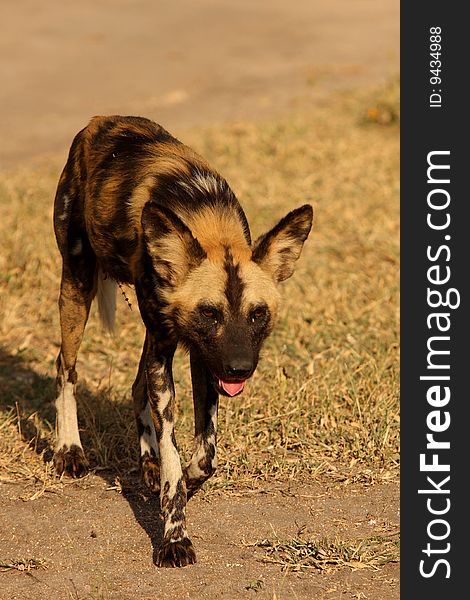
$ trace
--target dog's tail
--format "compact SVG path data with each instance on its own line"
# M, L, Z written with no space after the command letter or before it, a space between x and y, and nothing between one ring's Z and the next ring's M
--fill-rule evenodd
M100 268L98 272L97 293L98 309L101 322L104 329L110 333L114 332L115 323L116 301L116 289L117 285L115 281L103 273Z

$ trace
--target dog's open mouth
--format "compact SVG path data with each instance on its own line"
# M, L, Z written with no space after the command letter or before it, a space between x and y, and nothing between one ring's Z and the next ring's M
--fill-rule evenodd
M235 396L239 394L243 391L245 385L245 381L236 382L232 382L224 381L218 378L218 386L220 393L231 397Z

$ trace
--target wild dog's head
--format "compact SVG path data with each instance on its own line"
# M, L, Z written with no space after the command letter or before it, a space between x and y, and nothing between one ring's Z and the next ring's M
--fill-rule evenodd
M313 211L311 205L305 205L288 213L275 227L262 236L251 246L238 216L234 212L217 213L215 209L188 221L191 229L172 211L149 201L144 208L142 217L145 245L160 284L159 292L165 301L164 316L183 344L202 359L213 376L216 389L224 395L234 396L242 391L246 380L252 375L257 365L262 344L271 331L276 318L279 296L277 284L290 277L312 225Z

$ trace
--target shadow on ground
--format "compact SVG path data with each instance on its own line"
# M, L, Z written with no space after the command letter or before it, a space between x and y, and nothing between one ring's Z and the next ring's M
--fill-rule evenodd
M53 449L50 439L50 433L54 430L55 412L53 401L55 394L55 378L37 373L21 355L13 355L0 345L0 415L17 414L18 431L23 442L37 454L37 459L48 463L53 457ZM161 517L159 496L146 488L135 468L125 473L113 468L99 466L100 460L96 451L87 452L89 445L96 445L96 440L91 439L90 432L84 430L82 436L85 452L90 461L91 469L110 486L115 486L118 475L122 495L130 505L136 520L149 537L152 545L154 562L163 537L163 523ZM81 407L90 411L90 404L95 404L98 408L97 420L100 421L103 412L113 416L116 409L108 393L104 390L94 394L87 386L80 384L77 391L80 418ZM106 436L102 435L99 439L101 456L108 456L106 445ZM129 436L128 445L136 444L137 437ZM132 413L132 407L128 405L124 407L126 413ZM123 454L127 458L129 451L123 449ZM94 432L96 438L97 429L95 422ZM135 453L135 463L137 466L137 453ZM116 423L116 427L121 427L121 423Z

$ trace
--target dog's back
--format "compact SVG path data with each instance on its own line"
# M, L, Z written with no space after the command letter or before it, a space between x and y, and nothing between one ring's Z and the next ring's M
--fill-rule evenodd
M209 250L229 246L247 250L251 241L248 224L242 209L226 181L206 163L204 159L180 142L159 125L144 117L94 117L88 126L77 134L71 148L68 161L59 183L55 206L55 226L60 248L61 231L67 224L69 231L66 241L77 249L89 244L97 259L100 269L113 280L124 283L134 283L142 273L143 234L141 221L143 207L150 200L169 208L189 227L201 245ZM219 238L222 231L226 233L224 239ZM71 240L70 229L74 230Z

